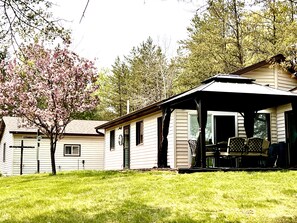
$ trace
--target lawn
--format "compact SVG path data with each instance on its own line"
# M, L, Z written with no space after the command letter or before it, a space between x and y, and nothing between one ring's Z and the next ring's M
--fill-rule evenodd
M297 222L297 171L273 172L225 172L182 174L166 171L149 171L145 172L131 171L118 172L114 171L83 171L59 173L56 177L46 174L12 177L0 177L0 222L125 222L253 222Z

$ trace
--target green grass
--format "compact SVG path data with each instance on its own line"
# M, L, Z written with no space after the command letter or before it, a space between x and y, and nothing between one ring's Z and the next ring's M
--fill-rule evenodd
M56 177L45 174L14 177L0 177L0 222L125 222L241 222L245 223L252 222L282 223L297 222L297 172L292 171L278 172L218 172L210 173L178 174L174 172L157 171L145 172L129 171L125 172L107 171L60 172Z

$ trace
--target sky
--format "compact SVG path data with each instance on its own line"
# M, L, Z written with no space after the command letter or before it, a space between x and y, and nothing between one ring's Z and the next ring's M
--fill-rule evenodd
M149 36L153 38L154 44L160 45L165 53L169 58L176 55L176 50L178 46L177 42L187 38L187 29L190 25L199 1L182 0L90 0L84 16L81 22L80 22L87 0L54 0L53 12L54 16L63 19L63 27L72 29L72 42L71 49L80 55L91 60L96 59L96 64L102 68L110 68L114 63L117 56L122 57L129 54L133 47L139 46L142 42L146 41Z

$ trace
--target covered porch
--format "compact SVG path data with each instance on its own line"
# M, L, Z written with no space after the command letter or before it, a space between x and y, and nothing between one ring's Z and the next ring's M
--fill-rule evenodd
M249 151L251 142L254 137L254 119L258 112L264 109L277 107L281 105L291 104L294 116L296 116L297 95L290 92L278 90L267 86L264 86L254 83L254 79L233 75L218 75L206 80L198 87L168 99L159 104L162 109L162 143L158 153L158 167L167 167L167 160L168 142L167 137L169 129L171 112L176 109L187 109L196 111L199 125L198 136L194 142L194 146L192 152L194 159L191 168L201 168L205 169L210 167L210 156L212 161L211 167L222 168L239 168L243 167L248 168L253 167L255 168L267 166L263 164L263 152L264 138L261 142L261 151ZM205 138L205 134L207 121L207 115L209 111L214 111L235 112L239 114L243 117L246 136L244 140L240 139L241 146L241 151L231 151L231 143L229 138L243 138L235 135L231 136L223 142L211 142ZM257 165L251 165L252 161L257 159ZM291 159L297 159L297 157L291 157ZM260 140L256 143L259 144Z

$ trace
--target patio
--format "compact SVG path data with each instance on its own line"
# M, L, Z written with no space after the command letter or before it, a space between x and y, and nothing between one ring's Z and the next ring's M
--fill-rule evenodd
M195 143L195 160L193 168L209 169L209 153L212 152L212 156L216 159L217 165L212 165L215 169L220 168L223 170L247 168L250 168L251 164L249 153L246 146L246 142L254 136L254 118L258 111L265 109L287 104L291 104L293 109L294 114L296 115L297 95L290 92L278 90L267 86L264 86L254 83L254 79L247 78L235 75L217 75L206 80L198 87L181 94L168 99L159 104L163 112L162 122L163 126L162 139L162 145L159 151L158 167L167 167L167 157L168 143L167 138L171 112L175 109L188 109L197 111L198 122L200 127L199 132L199 136ZM208 111L219 111L236 112L242 115L244 119L244 126L246 135L245 144L237 154L227 154L228 151L224 151L217 145L207 145L205 137L205 131ZM263 168L264 165L261 166L260 162L256 162L257 164L251 166L254 168ZM262 146L261 153L252 158L262 158ZM217 150L213 151L208 151L211 146ZM234 162L233 157L238 164L227 163ZM270 165L269 167L265 165L266 168L274 168ZM268 159L268 151L267 156Z

